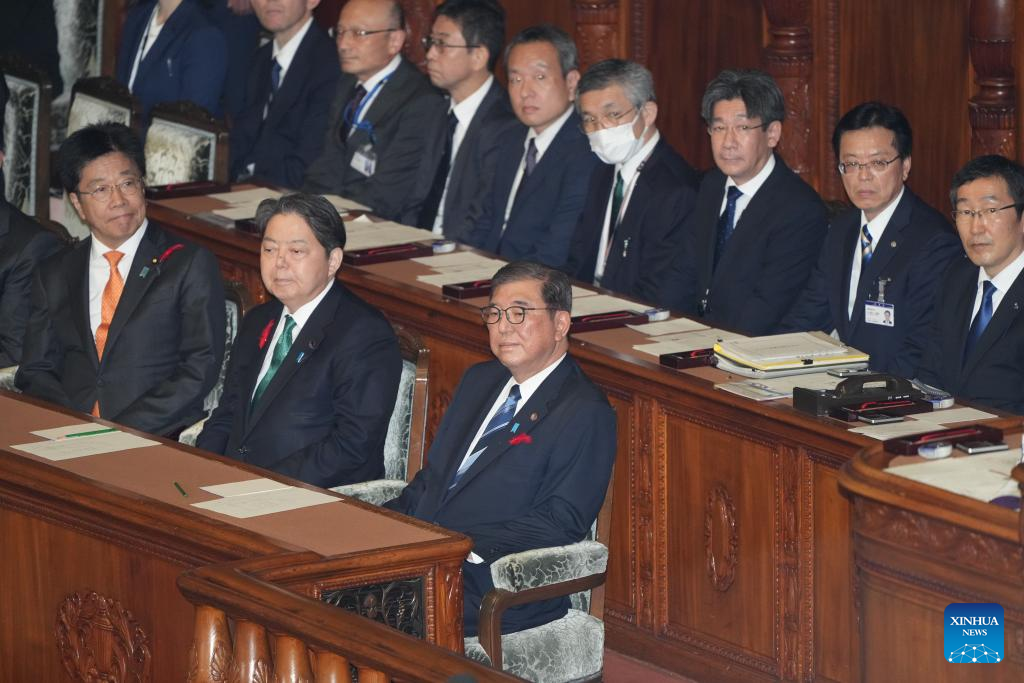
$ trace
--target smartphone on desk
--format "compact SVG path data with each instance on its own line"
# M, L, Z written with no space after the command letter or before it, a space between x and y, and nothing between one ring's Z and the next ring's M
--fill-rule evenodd
M978 440L960 442L955 444L955 448L971 455L976 454L1006 450L1008 450L1008 445L1002 442L998 442Z
M878 412L858 414L857 419L863 422L874 425L900 422L904 421L904 416L896 415L890 413Z

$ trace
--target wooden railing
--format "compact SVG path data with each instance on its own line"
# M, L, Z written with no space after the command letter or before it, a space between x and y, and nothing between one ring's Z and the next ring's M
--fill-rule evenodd
M290 591L257 578L237 565L199 568L185 573L178 578L179 589L195 607L195 634L190 656L188 683L239 683L288 682L349 683L353 666L361 683L385 683L393 680L414 683L433 683L447 680L489 682L521 680L378 623Z

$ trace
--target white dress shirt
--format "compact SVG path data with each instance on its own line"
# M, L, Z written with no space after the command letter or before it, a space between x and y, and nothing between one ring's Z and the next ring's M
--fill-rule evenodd
M274 40L272 47L272 59L276 60L280 67L280 74L279 89L283 84L288 70L302 41L312 25L313 21L311 16L301 29L287 41L284 45L280 46Z
M720 215L724 212L727 204L728 188L735 185L743 194L737 199L734 220L734 227L738 224L745 209L753 197L768 178L774 169L776 162L773 153L762 169L753 178L741 185L737 185L731 177L727 177L726 183L719 214Z
M123 254L117 267L126 288L135 256L148 225L148 220L144 220L138 230L127 240L115 249L111 249L92 236L88 270L89 274L89 314L91 330L94 338L101 321L102 313L102 295L110 276L110 266L104 255L111 251L117 251Z
M900 192L894 200L873 219L869 221L862 210L852 259L848 305L848 318L852 319L856 301L856 297L862 265L863 258L861 240L861 230L866 223L872 239L872 251L876 250L887 225L890 221L904 193L904 189L902 187Z
M983 267L979 268L976 294L971 316L972 323L980 308L983 297L983 282L991 280L996 289L992 296L992 311L993 317L1004 296L1024 269L1024 252L994 277L990 278Z
M460 147L470 125L485 97L489 91L494 80L491 74L484 83L473 93L460 102L453 104L450 110L455 116L458 121L453 135L449 169L444 188L433 227L433 234L443 234L443 217L445 202L451 177L451 172Z
M382 69L365 81L360 83L366 91L367 95L361 104L358 112L352 112L358 115L354 123L360 123L385 85L383 85L379 88L376 87L382 81L390 77L399 66L402 58L400 52ZM354 124L350 130L350 133L355 130Z
M503 234L513 206L515 198L524 175L526 154L530 140L534 140L537 151L536 163L539 164L545 152L573 112L575 107L570 103L565 112L539 134L531 127L524 142L523 155L507 200L502 229Z

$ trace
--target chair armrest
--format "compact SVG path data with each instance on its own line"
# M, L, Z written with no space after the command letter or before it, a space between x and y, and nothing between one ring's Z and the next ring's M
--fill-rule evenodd
M334 487L329 490L378 506L399 496L407 485L407 481L383 479Z
M178 437L178 442L187 445L195 447L198 437L202 431L207 418L203 418L190 426L182 430Z
M19 390L15 387L14 381L18 366L13 366L0 368L0 389L16 392Z
M584 541L571 545L526 551L505 556L492 563L491 572L495 587L484 596L481 605L478 629L479 642L497 669L502 669L501 630L501 619L505 610L513 606L568 595L600 586L605 582L608 552L604 545L595 541Z

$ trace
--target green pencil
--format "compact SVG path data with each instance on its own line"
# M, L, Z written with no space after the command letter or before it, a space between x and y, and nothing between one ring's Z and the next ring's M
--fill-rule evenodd
M180 484L177 482L173 482L178 491L180 492L183 497L187 497L187 494Z
M114 432L118 430L115 428L104 428L104 429L75 433L65 435L66 439L67 438L86 436Z

